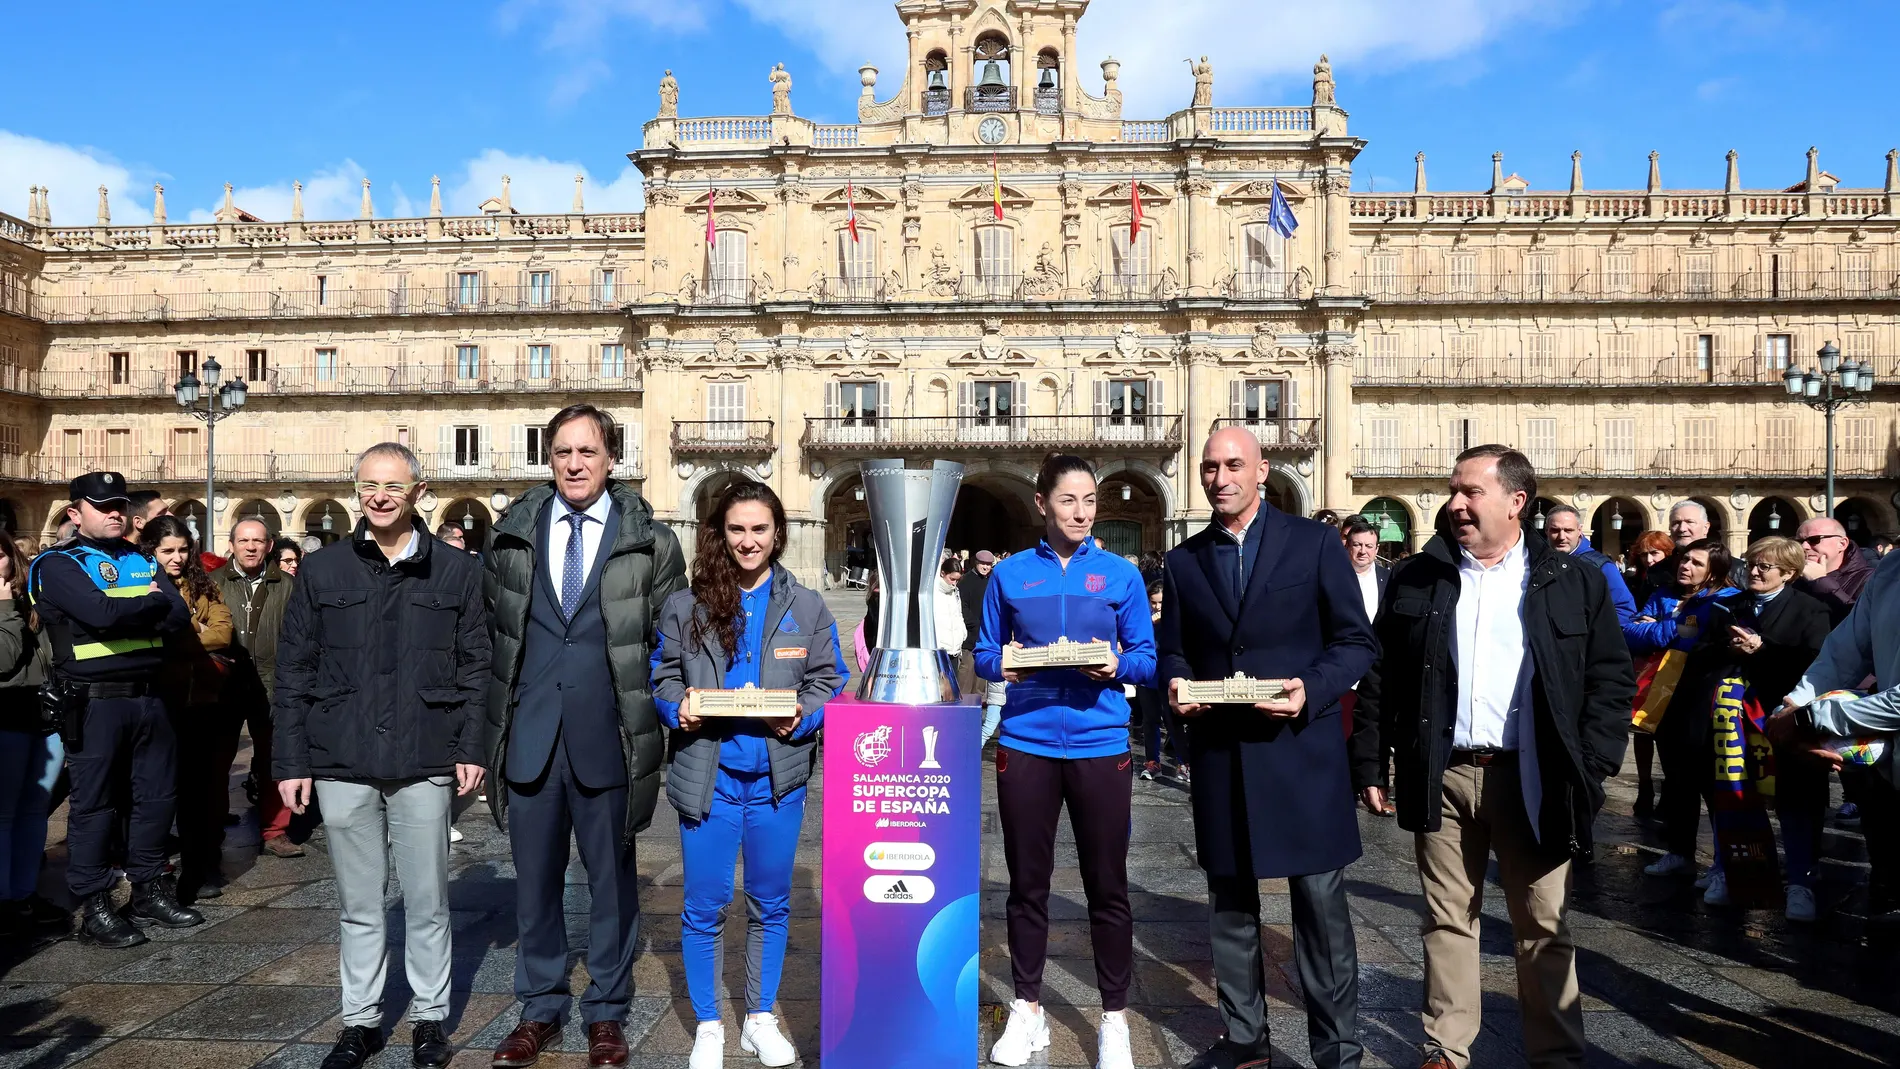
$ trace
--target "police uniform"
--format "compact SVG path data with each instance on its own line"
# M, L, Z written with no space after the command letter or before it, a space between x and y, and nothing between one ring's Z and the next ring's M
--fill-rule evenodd
M82 903L82 938L109 946L132 946L145 938L111 909L111 846L115 821L114 796L125 791L121 769L129 769L131 816L124 869L134 888L128 919L184 928L203 921L196 912L179 906L165 873L167 839L175 811L175 734L157 685L165 656L163 634L189 626L189 610L174 585L161 576L155 560L121 537L91 538L81 535L39 556L30 567L30 589L51 644L55 686L63 691L71 791L68 829L69 889ZM108 512L127 509L127 493L121 474L97 471L72 480L71 499Z

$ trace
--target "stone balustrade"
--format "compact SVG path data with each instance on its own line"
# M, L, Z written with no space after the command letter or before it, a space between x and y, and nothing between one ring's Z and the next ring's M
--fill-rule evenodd
M160 247L193 248L320 244L372 244L417 243L446 239L543 238L565 236L627 237L645 235L645 214L622 212L593 214L438 216L373 220L85 227L40 227L0 214L0 239L25 245L76 251Z
M1702 221L1739 218L1788 219L1812 216L1817 208L1821 218L1850 219L1900 216L1900 192L1865 190L1834 193L1811 198L1806 194L1762 191L1731 193L1704 190L1649 193L1636 191L1530 192L1515 194L1467 193L1432 194L1396 193L1354 194L1350 199L1350 216L1359 221L1429 220L1450 222L1485 219L1542 223L1567 219L1608 220L1656 219Z

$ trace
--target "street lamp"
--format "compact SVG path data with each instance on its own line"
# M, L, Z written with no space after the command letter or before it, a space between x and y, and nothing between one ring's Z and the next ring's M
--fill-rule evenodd
M248 388L241 378L234 378L220 385L222 367L214 357L207 357L196 375L188 367L172 389L178 405L192 416L204 422L207 426L205 528L201 536L202 549L211 550L215 519L215 428L217 423L241 410L247 398ZM198 405L202 396L203 406Z
M1836 410L1847 405L1868 402L1875 382L1875 374L1872 365L1851 361L1842 364L1838 347L1829 340L1817 353L1819 371L1806 371L1791 365L1782 375L1788 398L1822 411L1825 418L1825 516L1834 516L1834 486L1836 465L1834 424Z

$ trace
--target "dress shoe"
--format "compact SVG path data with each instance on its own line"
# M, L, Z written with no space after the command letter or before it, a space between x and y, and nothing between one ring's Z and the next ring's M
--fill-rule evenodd
M321 1063L320 1069L358 1069L384 1048L385 1042L379 1027L357 1026L346 1026L340 1031L335 1045Z
M628 1063L629 1051L622 1024L616 1021L603 1021L589 1024L587 1028L590 1067L622 1066Z
M143 921L169 928L187 928L202 924L205 920L199 912L179 904L169 876L133 884L132 899L125 912L128 919L136 923Z
M439 1020L421 1020L414 1023L412 1033L412 1064L419 1069L441 1069L449 1064L454 1052Z
M81 942L112 949L124 949L147 942L147 937L114 909L110 891L100 891L86 898L82 907L82 922L78 936Z
M261 851L275 857L287 859L306 857L305 850L293 842L286 836L276 836L262 840Z
M535 1064L543 1050L554 1045L558 1041L561 1030L561 1022L540 1022L523 1019L495 1050L492 1062L494 1069L524 1069Z
M1188 1069L1270 1069L1271 1044L1264 1040L1256 1045L1246 1045L1235 1043L1223 1037L1211 1048L1188 1063Z

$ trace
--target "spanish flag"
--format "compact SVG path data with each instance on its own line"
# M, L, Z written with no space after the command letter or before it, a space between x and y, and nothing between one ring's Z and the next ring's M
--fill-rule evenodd
M993 151L992 157L993 173L993 213L995 220L1004 220L1004 213L1001 196L1000 177L997 156Z
M847 227L852 243L858 243L860 239L855 209L853 184L848 180L847 185Z
M1130 232L1130 242L1131 246L1138 240L1143 216L1143 211L1139 191L1139 179L1131 179L1131 202L1132 206Z

